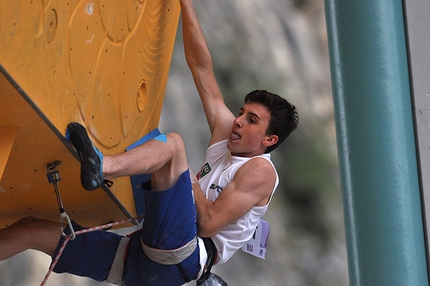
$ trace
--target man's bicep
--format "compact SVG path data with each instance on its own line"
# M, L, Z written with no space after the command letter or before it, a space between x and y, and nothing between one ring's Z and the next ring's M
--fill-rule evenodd
M225 187L214 203L218 204L216 209L224 214L224 220L228 223L234 222L248 212L261 201L270 196L271 192L270 174L262 173L256 174L259 172L249 172L249 169L244 166L242 166L236 174L232 181Z
M234 177L230 182L221 192L215 201L211 205L208 216L209 220L204 222L202 225L207 233L214 235L227 225L233 223L243 216L255 206L262 202L266 203L269 199L273 189L275 178L273 168L267 160L262 158L250 160L239 169Z
M213 208L212 223L210 224L212 228L212 232L216 233L226 226L236 221L252 209L255 204L256 199L252 197L251 193L242 192L234 188L234 183L232 184L230 183L221 193L218 197L213 203Z

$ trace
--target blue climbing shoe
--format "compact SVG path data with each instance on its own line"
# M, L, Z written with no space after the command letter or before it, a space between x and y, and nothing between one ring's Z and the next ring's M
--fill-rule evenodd
M102 165L103 155L94 145L90 139L86 130L82 125L76 122L73 122L68 125L67 130L66 137L72 144L76 150L79 156L81 164L81 174L80 176L82 185L85 190L90 191L95 190L101 187L104 182L102 171Z

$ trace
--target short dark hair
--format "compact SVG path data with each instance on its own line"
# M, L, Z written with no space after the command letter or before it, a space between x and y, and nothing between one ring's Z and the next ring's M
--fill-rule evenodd
M278 147L290 134L293 131L297 128L299 119L298 117L298 113L295 106L290 103L285 99L276 94L271 93L265 90L254 90L246 95L244 100L245 104L250 102L259 103L266 107L270 112L270 120L266 135L277 135L279 138L277 143L267 148L265 153L269 153Z

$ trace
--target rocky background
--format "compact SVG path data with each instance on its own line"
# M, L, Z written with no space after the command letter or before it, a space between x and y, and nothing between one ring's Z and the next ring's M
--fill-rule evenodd
M297 106L300 117L299 128L272 155L280 177L280 184L265 218L272 225L265 261L240 251L225 265L215 266L213 270L231 285L286 285L297 286L306 285L325 286L348 285L348 275L342 205L337 160L327 41L323 0L194 0L195 6L210 48L218 81L229 107L236 114L245 94L254 89L266 89L287 98ZM209 138L209 132L200 102L184 59L180 24L178 32L160 125L161 131L175 131L183 135L186 143L190 164L195 173L199 170ZM0 285L40 285L51 259L30 250L9 260L0 262ZM110 285L68 275L52 274L47 285Z

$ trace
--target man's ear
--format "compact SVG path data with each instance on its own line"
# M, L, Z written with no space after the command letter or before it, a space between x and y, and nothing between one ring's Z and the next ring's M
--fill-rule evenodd
M280 138L276 135L268 135L263 141L263 145L265 145L267 147L271 146L277 143L279 139Z

